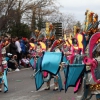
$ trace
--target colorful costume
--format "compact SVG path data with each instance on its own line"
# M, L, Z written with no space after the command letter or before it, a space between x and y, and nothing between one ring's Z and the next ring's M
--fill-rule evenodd
M92 52L94 47L100 36L100 33L95 33L97 34L94 34L90 40L89 45L89 57L85 57L83 63L84 61L84 64L81 64L80 67L75 68L75 66L79 66L78 64L74 64L76 65L72 64L71 66L69 65L69 67L67 67L68 74L67 77L68 75L66 82L66 87L67 85L66 89L67 91L68 86L72 85L71 86L74 84L75 85L76 83L75 82L77 82L77 80L74 82L72 82L76 79L78 79L74 77L78 76L76 75L81 76L79 75L84 76L83 81L79 90L78 91L78 95L81 95L76 99L79 100L83 100L87 99L90 100L93 94L96 94L97 100L99 100L100 98L100 94L99 90L100 92L99 88L100 80L98 80L96 76L98 76L100 78L98 74L100 74L99 73L99 69L98 68L98 73L96 72L97 70L95 70L99 67L97 67L98 65L97 61L93 58L91 57L93 57ZM91 67L89 66L85 66L85 62L86 63L91 63ZM74 70L76 69L77 69L76 72ZM71 72L71 69L73 71L73 72ZM71 67L72 66L73 66L73 68ZM77 75L75 74L77 73ZM82 67L83 66L85 67ZM70 67L70 70L69 69ZM83 73L80 73L81 72Z
M3 67L4 71L2 75L0 80L2 80L0 82L3 84L4 84L4 92L5 94L8 90L8 86L7 77L7 70L8 66L7 68L7 62L5 57L4 57L0 58L1 60L2 58L2 64L1 62L2 65L1 66ZM1 53L3 56L6 52L5 48L2 48ZM3 82L4 83L2 83L2 82Z

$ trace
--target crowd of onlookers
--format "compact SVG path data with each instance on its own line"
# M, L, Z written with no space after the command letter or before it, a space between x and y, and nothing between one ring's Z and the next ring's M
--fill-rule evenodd
M20 37L13 37L15 36L11 37L5 36L0 36L0 43L2 47L2 55L3 53L6 57L7 62L8 66L8 69L11 70L20 71L20 68L23 67L33 67L31 62L30 61L30 60L33 56L32 55L35 51L34 52L35 46L32 46L32 42L33 44L34 42L32 38L31 39ZM31 42L31 46L30 44Z

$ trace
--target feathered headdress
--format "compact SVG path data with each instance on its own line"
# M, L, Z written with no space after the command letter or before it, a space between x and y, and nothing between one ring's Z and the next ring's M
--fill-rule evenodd
M46 46L45 43L41 42L39 42L39 43L43 52L44 51L46 50Z
M60 39L59 40L55 40L52 45L51 48L50 52L51 51L52 51L56 49L57 48L61 47L65 42L64 40Z

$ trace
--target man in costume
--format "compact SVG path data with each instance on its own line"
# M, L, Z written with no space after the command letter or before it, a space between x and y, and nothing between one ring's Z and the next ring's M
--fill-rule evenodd
M51 74L51 77L54 78L54 87L53 91L59 90L58 89L58 77L59 79L58 73L56 76ZM50 51L52 52L51 49L52 46L51 41L52 40L48 40L47 43L48 46L47 51L51 52ZM50 80L46 83L47 85L47 86L45 90L49 90L50 88ZM53 53L55 51L56 52L60 52L60 49L58 48L57 47L54 51L53 49Z
M52 44L54 40L55 37L55 30L52 24L49 25L49 31L48 32L46 32L46 38L47 38L47 41L46 41L46 49L48 53L47 54L50 52L60 52L59 48L56 48L56 50L51 48L53 48L54 45L56 47L57 45ZM58 77L59 75L54 75L46 71L41 72L43 73L43 78L47 85L47 86L45 90L49 90L50 89L50 80L51 78L48 81L45 79L48 78L48 76L50 76L54 78L54 89L53 89L54 91L58 90ZM48 51L50 51L48 52ZM52 46L51 45L52 45ZM53 60L53 59L52 59ZM51 61L52 62L52 61ZM53 66L54 66L54 65ZM47 66L48 67L48 66ZM59 74L59 73L58 74Z

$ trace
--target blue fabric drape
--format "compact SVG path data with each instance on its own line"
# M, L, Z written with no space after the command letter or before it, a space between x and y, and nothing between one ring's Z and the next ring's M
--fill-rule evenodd
M85 64L71 64L73 65L69 65L68 68L66 75L66 79L65 88L65 92L66 92L69 86L75 86L76 84L76 83L82 74L83 71L84 73L85 68Z
M41 62L42 58L40 58L42 57L38 58L36 66L36 69L35 78L36 90L39 90L43 84L44 82L42 72L40 71L41 67L40 69L41 65Z
M4 83L4 92L7 92L8 91L8 87L7 74L7 69L4 69L4 73L3 77Z
M45 52L43 58L42 62L42 66L41 70L44 71L46 71L55 75L56 75L59 70L59 65L61 61L62 57L62 53L61 52L57 53L59 52Z

